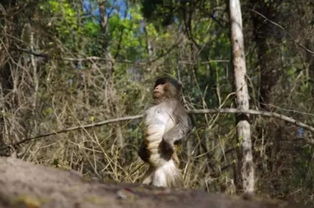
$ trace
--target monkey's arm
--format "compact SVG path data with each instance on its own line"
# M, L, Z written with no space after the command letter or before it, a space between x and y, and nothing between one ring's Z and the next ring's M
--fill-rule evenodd
M159 145L159 150L161 157L167 160L171 159L175 150L174 149L174 143L184 138L192 128L191 121L189 117L183 108L183 112L181 109L178 114L174 113L173 116L176 122L175 126L168 131L164 134L161 142Z
M172 146L175 142L180 140L184 138L188 133L191 130L192 126L191 121L187 113L186 113L184 108L182 107L184 109L178 109L177 112L175 110L174 115L173 115L176 122L176 125L168 131L163 135L163 140L164 140L170 144Z

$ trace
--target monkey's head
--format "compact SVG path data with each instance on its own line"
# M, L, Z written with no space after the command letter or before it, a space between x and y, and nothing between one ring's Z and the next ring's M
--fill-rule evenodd
M155 83L153 91L153 97L156 102L158 102L162 101L166 99L172 98L179 99L181 95L181 84L176 80L172 78L168 77L161 77L156 80Z

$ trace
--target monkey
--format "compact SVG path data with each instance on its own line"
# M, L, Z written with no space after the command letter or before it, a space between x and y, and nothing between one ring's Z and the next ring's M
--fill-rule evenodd
M154 185L160 187L176 187L182 185L182 177L178 165L179 161L175 151L175 145L185 137L191 129L191 121L181 101L181 84L176 80L170 77L161 77L156 80L152 91L153 101L153 105L145 111L145 137L142 143L142 145L138 153L141 159L150 165L142 184Z

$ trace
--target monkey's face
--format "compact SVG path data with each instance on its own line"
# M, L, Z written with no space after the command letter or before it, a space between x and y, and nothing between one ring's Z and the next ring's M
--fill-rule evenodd
M158 84L154 87L153 92L153 97L155 101L160 102L161 102L166 99L171 98L178 98L180 94L180 93L176 87L172 84L168 82L160 84Z
M180 97L181 85L175 80L171 78L160 78L156 80L155 85L153 91L153 97L155 102L157 103L162 102L166 99L173 98L177 99Z
M159 99L163 97L165 93L165 85L167 84L159 84L158 86L157 84L153 90L153 98L155 99Z

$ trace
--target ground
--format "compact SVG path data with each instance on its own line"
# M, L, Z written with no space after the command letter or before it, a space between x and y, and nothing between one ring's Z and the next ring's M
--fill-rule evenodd
M215 194L192 190L175 190L145 186L137 184L107 184L96 181L85 179L76 172L63 170L37 165L14 158L0 158L0 208L96 208L100 207L121 208L127 207L146 208L185 208L189 207L202 208L263 208L296 208L295 205L278 201L246 200L241 197L229 197L222 194Z

